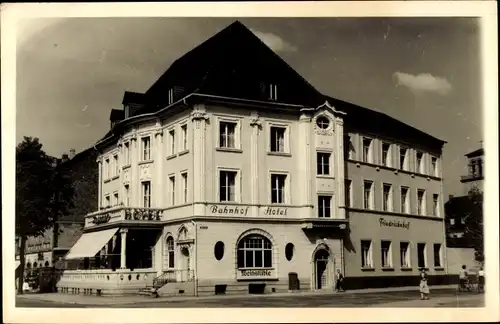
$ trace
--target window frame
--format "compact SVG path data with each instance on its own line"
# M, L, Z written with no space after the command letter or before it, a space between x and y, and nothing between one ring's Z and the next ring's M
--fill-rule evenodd
M129 184L125 184L124 187L125 196L125 200L124 204L126 207L130 207L130 186Z
M364 239L360 240L361 261L361 267L364 269L373 269L374 267L373 252L373 240L369 239ZM367 250L366 257L365 255L364 242L367 242L369 245Z
M177 145L176 144L176 131L175 126L173 126L167 129L168 135L168 156L172 156L176 154Z
M432 155L431 156L431 175L435 177L440 177L439 166L439 157Z
M141 139L141 161L151 161L152 159L151 150L152 143L151 136L149 135L147 136L142 136ZM148 144L147 151L146 148L146 142ZM147 153L147 159L146 156L146 151Z
M317 217L323 219L333 219L333 197L334 196L330 195L321 194L317 196ZM325 199L329 202L327 204L321 203L321 199ZM326 216L326 214L325 210L328 210L328 216ZM323 210L323 214L322 216L321 210ZM319 207L322 206L322 209Z
M385 141L382 141L381 144L381 162L382 166L388 167L392 167L392 150L393 144ZM384 146L386 145L388 146L387 153L384 160Z
M217 168L216 181L215 185L216 187L217 198L218 203L241 203L241 169L222 167ZM234 173L234 201L228 200L221 200L221 173L223 172Z
M410 199L411 191L409 187L405 186L400 186L400 210L401 214L411 214L411 204ZM405 190L405 203L403 206L403 190Z
M215 141L216 145L215 146L217 150L238 151L240 151L242 146L241 141L241 117L222 115L216 115L216 121L217 129L215 133ZM234 124L234 147L224 146L221 145L221 123Z
M241 238L237 243L236 248L236 266L238 270L255 269L273 269L274 257L274 249L273 242L267 237L261 234L251 233ZM261 248L257 247L251 247L252 243L257 243L255 242L250 242L250 240L261 240ZM261 266L257 266L255 261L259 250L261 253ZM247 252L251 252L252 256L251 262L247 262ZM242 251L242 258L243 264L240 264L240 251ZM268 251L269 257L270 258L266 259L266 251ZM266 264L266 261L270 261L270 264ZM251 263L250 265L247 263Z
M175 269L175 243L174 237L172 235L168 235L166 239L167 259L167 269ZM170 244L171 241L171 246Z
M131 164L130 157L130 146L131 142L130 141L126 141L123 146L123 150L124 160L123 166L127 166Z
M267 121L267 150L268 154L281 155L291 155L290 146L290 124L276 121ZM272 151L273 131L274 128L280 128L284 130L283 137L283 151Z
M354 161L357 159L356 154L357 147L356 147L355 143L356 143L354 134L348 134L348 144L347 142L348 148L348 153L347 157L349 161L350 160ZM351 149L352 147L352 151Z
M399 255L400 259L400 267L403 269L411 269L411 246L410 242L406 241L401 241L400 244L400 251ZM403 258L403 252L404 250L402 248L403 244L406 244L406 252ZM404 260L405 262L402 261Z
M383 182L382 183L382 211L389 212L393 212L394 210L394 202L393 185L389 183ZM385 189L388 185L389 189L388 198L388 201L386 201L385 193Z
M366 136L362 136L362 162L372 164L374 164L373 148L374 144L374 138ZM365 151L365 141L370 141L370 143L368 147L368 151L367 153ZM368 155L366 156L365 157L365 153Z
M142 207L145 208L152 208L152 182L149 180L145 181L141 181L141 187L142 203ZM149 193L150 194L146 196L146 190L144 190L148 187L145 185L148 185ZM148 205L150 206L145 206L146 201L146 197L148 197Z
M427 243L423 242L418 242L417 245L417 264L418 268L423 268L427 269L428 268L427 251ZM420 255L419 246L420 246L423 245L423 262L424 266L422 267L419 259Z
M427 216L427 201L426 197L427 195L427 191L424 189L418 189L418 187L416 191L417 197L416 195L417 209L417 213L415 214L422 216ZM423 193L421 202L419 199L419 193L423 192L421 193Z
M316 158L316 174L319 176L331 176L332 153L331 152L323 151L317 151ZM326 157L326 163L325 165L324 161ZM324 158L320 159L320 156ZM325 171L325 167L326 169L326 174Z
M180 124L181 139L180 137L181 142L180 149L181 147L181 151L179 152L183 152L189 150L188 139L188 127L187 122Z
M404 146L400 146L399 149L398 159L399 163L398 166L399 170L405 171L409 171L409 162L408 164L409 156L409 148ZM401 161L402 151L404 151L405 152L403 161Z
M177 190L176 183L176 177L174 173L168 175L168 190L170 206L175 206L176 204L176 188Z
M421 174L425 174L425 152L417 150L415 153L415 173ZM421 155L420 161L418 157L420 153Z
M363 179L363 185L362 189L363 189L362 195L363 199L363 209L368 210L373 210L375 209L374 196L374 186L375 184L373 180L371 180ZM369 206L366 206L365 191L366 193L366 184L369 183L370 183L369 200Z
M440 243L433 243L433 262L434 268L443 268L443 245ZM438 254L437 257L438 257L437 261L439 261L439 264L437 266L436 261L436 246L439 246Z
M182 173L181 171L181 175L183 190L183 202L184 204L188 203L189 199L188 198L188 186L189 188L188 181L188 171L183 171Z
M271 170L270 169L268 178L269 198L269 204L274 205L285 205L290 203L291 202L290 191L290 173L286 171L279 171ZM285 178L284 182L283 195L283 202L279 203L280 202L273 202L273 176L284 176Z
M432 207L433 216L439 217L441 216L440 207L440 195L436 193L434 193L432 197L433 198L432 203L433 204Z
M346 207L351 208L353 207L353 201L352 192L353 194L352 185L352 180L350 179L345 179L345 196L346 200L345 203Z
M381 264L382 268L393 268L392 251L392 241L386 240L381 240L380 248L381 256ZM384 249L384 243L388 243L388 248ZM384 251L386 250L387 254L388 255L384 256ZM386 261L386 264L384 264L384 261Z

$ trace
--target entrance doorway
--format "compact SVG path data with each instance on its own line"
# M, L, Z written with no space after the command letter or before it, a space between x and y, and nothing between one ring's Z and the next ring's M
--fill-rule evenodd
M315 289L327 289L329 282L329 253L326 249L321 249L316 252L314 257L315 271Z
M180 251L181 251L180 266L179 277L180 275L179 281L181 282L185 282L190 280L191 274L191 261L189 248L184 246L185 247L181 247Z

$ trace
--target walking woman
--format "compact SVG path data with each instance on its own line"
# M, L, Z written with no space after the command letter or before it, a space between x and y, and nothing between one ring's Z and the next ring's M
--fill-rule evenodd
M421 269L420 278L420 287L421 299L424 300L424 299L427 300L430 298L428 296L430 292L428 285L428 278L426 272L424 268Z

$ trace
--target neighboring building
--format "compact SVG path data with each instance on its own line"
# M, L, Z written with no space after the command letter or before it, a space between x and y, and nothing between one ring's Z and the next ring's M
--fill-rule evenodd
M448 266L450 274L457 274L463 265L470 267L476 266L474 247L474 240L471 234L467 230L470 223L475 221L474 207L468 195L469 191L475 188L483 193L484 172L483 168L484 156L484 149L481 148L465 155L468 159L468 165L469 175L461 177L461 181L464 185L463 192L464 196L454 196L450 195L448 200L445 204L445 217L447 242Z
M478 188L482 193L484 190L484 167L483 169L484 161L484 148L479 149L465 155L468 160L468 174L461 177L461 181L464 185L464 195L467 195L469 191L473 188Z
M64 154L61 159L54 158L54 164L70 179L74 191L73 202L74 206L70 208L68 213L59 219L54 227L46 230L44 236L32 237L27 237L25 256L25 270L44 267L52 267L59 258L64 256L78 239L82 233L85 215L94 210L97 203L98 173L96 164L97 152L93 147L76 154L72 148L69 155ZM20 242L16 239L17 246L16 253L16 260L19 260L19 246Z
M299 283L301 289L332 289L337 268L344 273L348 288L418 284L419 268L428 268L432 284L444 283L447 279L442 194L442 141L383 114L323 95L315 89L240 23L236 22L177 60L144 94L125 92L122 111L113 109L110 118L112 130L95 145L99 152L99 209L86 216L84 233L65 258L76 261L77 270L67 270L58 285L60 291L103 294L134 292L153 284L160 286L160 294L180 294L208 295L216 292L239 293L296 289Z

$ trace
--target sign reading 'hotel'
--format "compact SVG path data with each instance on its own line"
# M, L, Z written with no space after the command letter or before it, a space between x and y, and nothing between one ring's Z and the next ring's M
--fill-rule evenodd
M212 214L216 214L232 216L245 216L249 213L250 206L236 206L212 205L208 208ZM287 208L271 207L261 207L260 210L263 215L268 216L287 216Z

